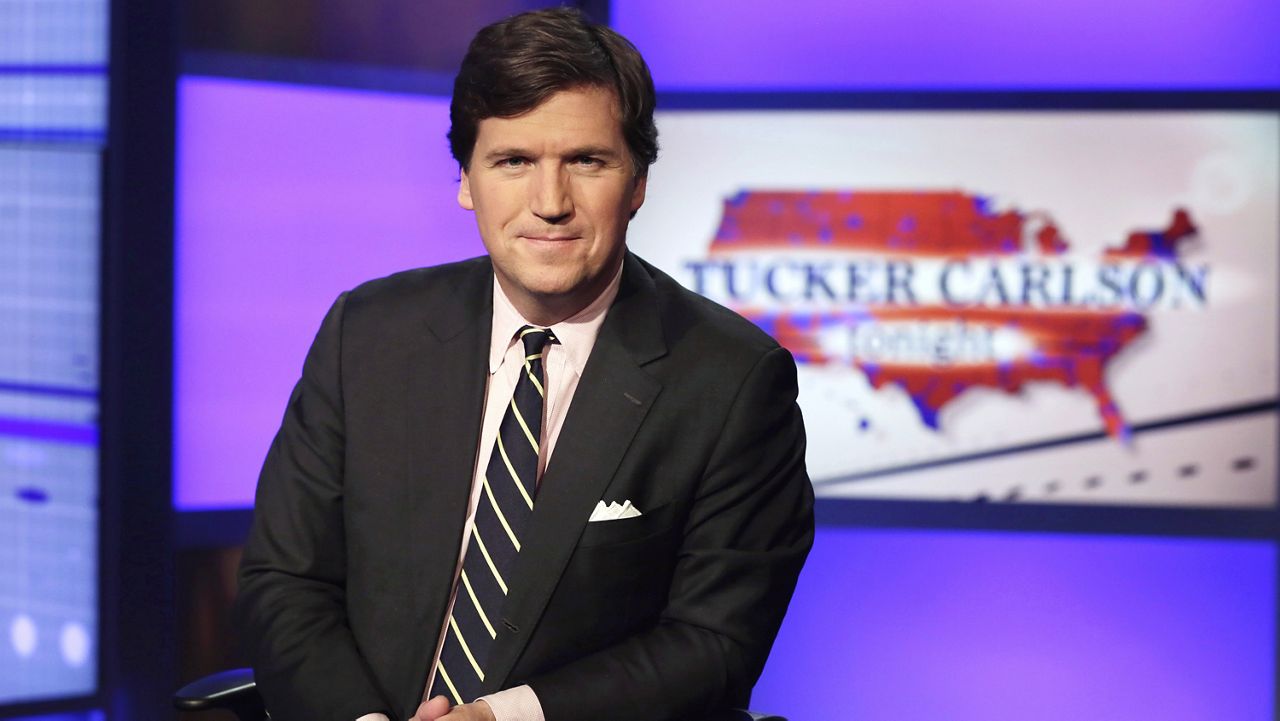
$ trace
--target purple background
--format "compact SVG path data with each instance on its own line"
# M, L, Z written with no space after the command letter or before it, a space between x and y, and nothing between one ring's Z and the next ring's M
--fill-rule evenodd
M242 507L251 504L257 475L319 321L338 294L364 281L404 269L475 256L484 253L472 217L455 203L458 169L447 149L448 99L302 87L233 80L188 77L180 80L176 220L174 503L179 510Z
M1276 624L1276 548L1271 542L821 528L765 673L754 693L752 707L785 715L792 721L1206 721L1265 721L1273 718Z
M660 90L782 89L920 89L1276 88L1280 83L1280 3L1273 0L1191 0L1172 2L1153 0L897 0L893 2L833 2L829 0L698 0L615 0L610 3L613 26L636 44L648 61Z

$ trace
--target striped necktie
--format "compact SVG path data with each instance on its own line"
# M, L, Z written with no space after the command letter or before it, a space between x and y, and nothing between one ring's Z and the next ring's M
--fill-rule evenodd
M506 409L489 462L481 479L483 488L456 591L455 599L430 696L444 694L456 705L477 699L485 676L484 670L508 590L509 576L521 548L521 537L531 516L536 488L545 392L543 381L543 350L549 342L557 342L550 330L525 326L517 333L524 346L524 367L517 380L513 397Z

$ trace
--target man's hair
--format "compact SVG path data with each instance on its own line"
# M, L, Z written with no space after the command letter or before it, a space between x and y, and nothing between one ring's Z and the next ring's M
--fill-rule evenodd
M532 111L559 91L595 87L611 90L618 101L623 136L628 146L636 175L641 177L658 156L657 133L653 118L656 97L651 75L640 53L628 40L607 27L591 23L576 9L563 7L523 13L485 27L472 40L455 81L450 111L451 126L448 137L453 155L463 169L469 168L480 121L489 117L511 118Z

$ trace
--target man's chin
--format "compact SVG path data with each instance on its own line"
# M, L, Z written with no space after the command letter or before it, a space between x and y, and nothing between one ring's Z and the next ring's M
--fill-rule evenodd
M585 291L584 287L571 284L545 285L530 289L529 297L539 304L548 308L559 307L571 302Z

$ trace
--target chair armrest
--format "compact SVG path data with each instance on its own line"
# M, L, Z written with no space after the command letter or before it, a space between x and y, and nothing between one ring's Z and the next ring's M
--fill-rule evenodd
M213 674L196 680L186 685L173 695L173 704L178 710L194 712L219 709L231 711L242 721L261 721L267 717L264 704L257 690L252 669L242 668Z
M788 721L784 717L775 715L743 710L735 709L715 717L714 721Z

